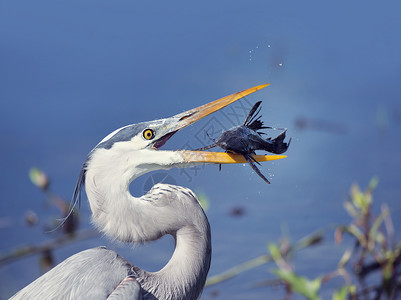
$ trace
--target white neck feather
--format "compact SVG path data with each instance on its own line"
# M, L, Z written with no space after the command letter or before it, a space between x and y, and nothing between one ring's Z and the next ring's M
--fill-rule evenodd
M138 198L133 197L129 190L130 183L136 178L148 172L159 169L168 169L173 167L178 163L182 162L182 158L171 151L142 150L133 152L121 147L110 151L101 148L96 150L104 153L94 153L88 163L87 168L85 182L85 188L92 212L92 221L98 228L101 231L111 238L125 242L142 242L159 238L160 234L155 233L152 228L148 228L147 223L153 212L149 203L145 201L140 201L142 197ZM158 163L163 162L162 166L152 162L153 156ZM146 164L140 163L146 160Z
M157 239L166 234L171 234L176 242L176 247L172 257L165 267L160 271L153 273L140 270L143 274L137 279L148 293L156 297L160 293L167 295L174 295L173 299L194 299L198 298L206 279L210 264L211 250L210 228L207 219L194 194L188 189L176 186L157 184L147 194L137 198L133 197L129 191L129 184L137 177L152 170L163 169L168 169L183 163L181 156L173 151L163 151L145 150L135 151L135 155L123 150L116 155L116 151L110 152L106 149L96 149L96 151L105 151L100 155L93 155L87 165L85 188L93 215L92 219L94 224L104 233L111 238L126 242L144 242ZM198 295L189 295L193 291L198 291ZM139 163L146 160L146 165Z
M180 229L177 233L175 238L176 242L176 247L172 257L166 266L161 270L154 273L144 272L143 280L139 279L140 283L148 293L157 299L161 299L166 295L172 295L171 299L198 299L203 289L206 280L210 265L211 251L211 242L209 224L207 224L207 232L199 232L193 227L188 227Z

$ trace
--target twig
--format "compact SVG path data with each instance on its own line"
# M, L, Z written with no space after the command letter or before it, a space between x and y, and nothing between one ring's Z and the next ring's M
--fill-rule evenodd
M92 229L88 228L89 229L84 229L77 232L73 235L63 235L62 237L56 238L50 241L46 241L40 244L36 245L25 246L21 247L10 253L0 256L0 267L7 264L22 258L41 253L48 250L53 250L63 246L71 244L71 243L93 238L99 235L98 232Z
M232 278L239 274L243 272L254 268L262 265L273 260L271 256L266 254L247 261L237 265L217 275L215 275L207 279L205 286L205 287L217 284Z
M269 254L265 254L244 262L233 267L219 274L209 277L206 282L205 287L217 284L230 279L234 277L243 272L273 261L273 257ZM322 240L323 236L322 231L317 233L303 238L296 243L290 247L290 251L297 251L307 247L318 243Z

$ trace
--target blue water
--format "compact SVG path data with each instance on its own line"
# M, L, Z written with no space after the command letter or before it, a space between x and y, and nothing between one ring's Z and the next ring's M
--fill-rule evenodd
M246 2L242 1L189 3L184 1L169 2L93 1L7 1L0 2L0 145L1 149L0 212L0 253L7 253L19 245L34 244L48 239L42 232L44 224L51 222L57 211L45 203L43 194L29 181L28 170L36 165L49 173L53 190L69 200L81 166L87 154L102 138L115 129L128 124L170 116L240 90L268 82L270 86L244 100L245 105L263 99L262 117L269 126L288 127L288 133L293 139L285 160L263 164L261 171L270 176L272 184L267 186L247 165L224 166L220 173L216 165L186 172L169 171L172 180L208 197L210 204L207 214L212 227L213 257L210 275L216 274L238 263L265 253L267 242L278 241L284 230L294 241L318 229L350 221L342 206L353 181L365 187L372 176L377 175L381 181L375 193L375 211L384 201L390 205L396 230L401 227L400 149L401 145L401 88L399 81L401 74L400 4L395 1L377 4L372 1L361 4L342 1L334 3L311 1L288 4L266 1ZM145 269L156 270L164 265L174 249L170 238L135 248L112 244L101 237L61 248L54 253L58 262L77 252L90 247L106 245ZM203 299L235 299L260 299L272 294L278 297L281 292L266 288L254 288L255 284L273 277L269 271L274 265L267 265L243 274L218 286L205 289ZM294 262L300 273L314 277L334 268L347 245L332 246L332 232L328 232L324 246L302 251ZM0 268L0 299L6 298L39 276L38 257L31 257ZM228 108L213 117L184 130L172 138L164 148L171 149L197 144L205 126L212 122L226 128L239 121ZM23 222L26 210L34 210L40 217L40 226L27 228ZM81 228L89 227L89 211L85 201L81 207ZM145 176L132 184L132 189L141 193L150 177ZM245 214L234 219L229 213L235 207L243 207ZM343 282L335 281L324 290L328 294Z

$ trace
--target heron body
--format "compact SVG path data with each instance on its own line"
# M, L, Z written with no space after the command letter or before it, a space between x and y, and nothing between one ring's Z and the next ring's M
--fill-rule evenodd
M92 213L92 223L105 235L115 240L131 243L142 243L155 240L169 233L175 240L175 249L171 258L163 268L156 272L148 272L132 264L113 251L102 247L86 250L70 257L17 293L11 299L198 299L203 289L210 266L211 256L211 241L210 228L207 218L194 193L187 188L165 184L157 184L147 193L140 197L133 197L129 190L130 183L136 178L151 171L176 167L182 168L205 163L232 163L243 162L240 155L235 156L217 152L189 151L168 151L158 150L174 133L213 112L267 85L263 85L231 95L169 118L125 126L108 135L90 152L82 168L74 193L72 208L80 197L81 189L84 185ZM284 157L259 156L259 160L272 160Z
M153 232L151 238L156 240L159 235L170 234L175 238L176 244L175 250L170 260L164 268L157 272L148 272L130 263L115 252L102 247L86 250L72 256L42 276L17 294L14 299L106 299L113 296L117 299L126 299L112 295L114 291L119 292L116 288L128 277L132 277L137 281L130 290L141 290L136 298L129 292L129 299L168 299L198 299L202 291L210 265L211 253L211 243L209 223L194 194L188 188L164 184L157 184L140 200L149 203L149 210L157 210L168 216L184 203L188 213L183 220L177 220L168 233ZM149 223L157 223L160 227L172 221L145 216L144 220L148 218ZM154 195L160 196L158 203L151 201ZM138 241L143 241L146 237L141 235ZM177 214L176 219L182 219Z

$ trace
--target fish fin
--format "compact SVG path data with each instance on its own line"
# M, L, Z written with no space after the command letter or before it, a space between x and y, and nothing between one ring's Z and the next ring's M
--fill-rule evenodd
M254 104L254 105L251 109L247 116L243 125L246 126L250 123L253 118L252 118L255 112L258 108L262 102L263 101L259 101Z
M255 105L251 110L244 125L250 129L255 131L263 129L272 129L272 127L268 126L264 126L264 122L261 119L261 117L263 116L259 115L261 108L260 106L256 113L254 107L255 109L256 103ZM258 106L260 105L261 101L260 101L256 104L260 104ZM251 117L251 112L254 115L252 116ZM259 131L258 134L261 134Z
M286 131L288 130L285 130L277 136L274 140L276 142L282 143L284 140L286 136Z
M259 165L262 165L251 155L253 154L249 154L248 156L251 160ZM256 153L254 152L252 153L256 155Z
M259 108L250 119L249 119L247 124L249 125L255 122L256 121L260 121L261 115L259 115L261 108L260 106ZM263 124L262 120L261 123Z
M267 183L270 184L269 180L264 176L253 162L251 158L252 157L254 159L252 156L244 155L245 158L254 171Z

